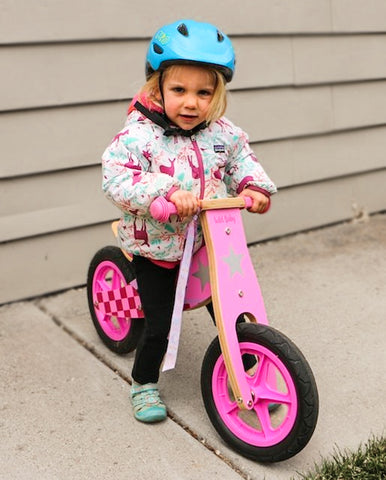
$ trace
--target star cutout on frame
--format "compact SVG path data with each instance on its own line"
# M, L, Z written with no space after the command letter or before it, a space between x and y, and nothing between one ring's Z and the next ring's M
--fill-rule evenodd
M210 281L209 274L209 269L207 265L202 264L199 259L199 262L198 260L199 266L198 270L194 273L192 275L200 280L201 287L201 291L203 291L205 287L209 282Z
M243 257L243 254L239 254L235 253L232 246L231 246L227 257L222 257L222 260L229 266L230 272L230 276L232 277L237 273L241 273L239 274L243 275L243 271L241 266L241 262Z

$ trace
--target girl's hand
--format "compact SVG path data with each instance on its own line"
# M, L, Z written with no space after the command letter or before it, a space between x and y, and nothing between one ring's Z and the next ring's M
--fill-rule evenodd
M253 205L247 210L253 213L265 213L269 209L270 203L270 199L262 193L251 189L246 188L238 195L242 197L249 196L253 201Z
M193 216L197 211L199 207L199 203L198 200L191 192L183 190L177 190L170 195L169 200L174 203L177 209L177 212L181 219Z

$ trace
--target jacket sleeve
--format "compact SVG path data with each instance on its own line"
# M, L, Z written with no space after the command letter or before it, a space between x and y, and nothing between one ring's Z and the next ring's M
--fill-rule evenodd
M225 170L225 181L229 195L235 196L248 186L252 186L269 196L277 192L275 185L266 173L264 169L257 159L249 144L247 135L240 129L236 128L236 136L237 140L230 148L227 164Z
M126 127L113 140L103 154L102 159L102 170L103 176L102 187L105 194L114 204L124 212L128 212L137 215L148 215L149 206L155 198L159 196L166 196L172 187L178 186L178 184L170 175L150 171L151 164L148 156L146 152L142 152L138 145L137 139L131 135Z

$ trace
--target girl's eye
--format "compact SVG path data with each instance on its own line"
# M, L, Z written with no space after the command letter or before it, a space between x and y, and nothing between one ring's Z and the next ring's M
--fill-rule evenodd
M212 92L208 90L200 90L199 93L199 95L204 96L211 96L212 94Z
M181 87L175 87L174 86L173 91L177 93L181 93L185 90Z

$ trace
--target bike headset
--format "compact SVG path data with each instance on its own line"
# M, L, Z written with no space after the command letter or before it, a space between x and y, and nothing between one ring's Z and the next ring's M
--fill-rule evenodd
M235 54L230 39L216 27L212 24L199 22L192 20L181 20L161 27L154 35L149 45L146 57L146 79L148 80L154 72L160 71L159 88L163 101L162 82L162 74L168 66L176 64L189 65L200 65L214 68L224 76L226 82L231 82L235 67ZM137 101L134 106L138 110L155 123L162 127L166 136L180 135L189 137L207 126L206 120L190 130L185 130L172 124L166 115L149 110Z

